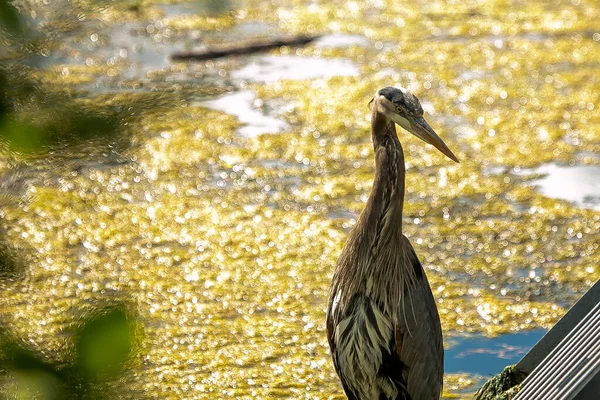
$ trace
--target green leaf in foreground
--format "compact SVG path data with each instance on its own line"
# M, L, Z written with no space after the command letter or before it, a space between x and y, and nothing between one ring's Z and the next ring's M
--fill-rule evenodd
M78 351L78 368L91 376L115 376L119 374L130 354L132 345L131 325L125 313L119 309L113 309L108 312L95 316L88 320L78 333L77 343Z
M38 151L44 147L47 141L44 132L37 127L29 124L12 120L7 120L4 124L0 124L0 135L8 144L11 149L28 153Z
M5 0L0 0L0 28L4 28L10 31L15 33L21 31L21 23L20 19L19 14L9 1Z
M62 390L62 382L53 374L47 371L39 369L31 369L29 370L16 370L11 372L6 390L7 398L19 400L23 399L56 400L64 398L64 393Z
M41 356L0 326L0 398L18 399L35 399L46 400L63 399L65 386L58 370L53 366L43 360Z

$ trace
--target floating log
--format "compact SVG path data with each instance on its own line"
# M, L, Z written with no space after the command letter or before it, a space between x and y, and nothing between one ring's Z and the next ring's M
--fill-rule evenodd
M284 38L272 40L266 40L249 43L241 45L235 45L219 48L211 48L200 51L190 51L173 53L170 58L174 61L199 61L212 59L236 55L245 55L268 50L284 46L297 47L305 45L320 37L318 36L297 36L289 38Z

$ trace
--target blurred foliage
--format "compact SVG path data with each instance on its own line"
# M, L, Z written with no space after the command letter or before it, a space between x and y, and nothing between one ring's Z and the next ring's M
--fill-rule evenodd
M10 248L7 243L4 236L4 231L0 235L0 280L5 279L9 279L14 278L23 272L22 266L19 260L15 256Z
M86 108L79 102L70 97L69 93L47 87L35 77L36 70L17 62L5 59L0 65L0 140L7 143L9 149L27 154L47 152L63 144L80 144L84 141L100 138L114 138L119 131L121 117L114 108L106 107L102 110ZM11 2L0 0L0 37L7 45L12 44L19 49L20 57L13 54L11 59L21 59L38 54L40 46L33 44L32 39L47 38L50 34L40 30L28 29L18 11Z
M91 141L97 147L97 139L116 140L123 120L121 108L108 104L92 106L87 102L73 98L66 92L45 86L43 82L36 78L36 70L22 64L20 60L35 53L39 47L33 43L46 35L29 29L17 9L9 1L0 0L0 40L6 46L1 53L3 59L0 63L0 140L9 151L23 155L44 155L64 145L81 145ZM132 352L132 322L122 306L104 308L86 318L73 334L74 346L76 353L74 359L64 365L58 365L0 326L0 391L2 398L17 399L99 399L116 397L104 386L108 382L118 378ZM24 271L22 263L14 257L4 239L0 236L0 279L11 279ZM19 57L9 51L8 47L19 49Z
M80 370L84 372L91 377L99 376L114 377L120 373L124 363L128 358L131 348L130 327L126 315L118 309L98 316L95 316L88 321L78 333L77 345L79 358L77 364Z
M0 387L5 393L6 398L15 399L95 399L114 398L115 394L105 388L102 383L117 378L132 353L134 325L123 307L117 306L98 311L84 320L73 336L77 352L74 362L63 365L56 365L45 360L43 356L30 348L24 343L0 327Z
M33 258L26 279L6 287L3 314L15 333L48 355L64 347L63 327L72 323L70 311L116 293L132 292L145 324L144 368L123 376L132 386L115 397L186 398L324 398L341 390L328 354L323 317L331 271L353 219L362 208L372 182L372 156L366 103L376 89L392 83L414 88L462 161L455 167L413 138L406 138L407 177L406 230L424 263L437 300L446 335L452 338L467 332L492 335L550 326L581 291L597 278L599 214L539 195L510 170L552 161L571 162L578 152L595 152L598 115L595 64L598 46L591 34L598 12L593 4L523 4L516 2L467 3L341 2L247 2L239 12L207 17L192 15L183 7L165 7L171 0L128 1L78 20L79 9L54 20L39 12L36 20L25 19L28 35L37 29L55 40L61 32L76 32L61 50L43 36L21 40L7 31L14 54L19 49L28 66L45 63L45 70L7 64L10 83L3 86L17 95L3 98L10 120L45 131L60 103L94 116L125 112L138 120L130 132L137 147L125 155L134 162L100 168L77 168L54 162L26 171L41 176L22 203L2 211L11 242ZM220 60L211 65L165 64L164 59L174 47L205 43L211 45L265 26L277 26L270 34L342 33L367 37L366 46L283 48L269 56L347 58L359 66L360 76L250 84L257 111L283 118L290 128L279 134L241 137L236 130L241 124L234 116L193 103L213 76L226 92L233 72L244 64L238 60ZM463 375L452 379L446 390L475 389ZM39 153L61 141L43 138L39 150L18 150L24 154ZM147 53L134 53L135 44L147 46ZM65 0L49 2L51 14ZM93 0L76 0L71 5L79 8ZM30 383L51 381L52 376L43 375ZM91 90L89 97L82 100L79 90ZM504 172L485 174L500 165ZM15 171L11 158L5 170Z
M109 107L99 110L88 109L79 102L70 98L64 93L48 91L34 78L31 69L16 64L0 65L0 125L0 138L13 150L26 153L45 152L64 144L79 144L83 141L100 138L114 139L119 131L121 118L118 111Z
M14 33L18 33L22 30L22 25L20 17L17 11L9 1L5 0L0 0L0 29L2 28L9 32Z

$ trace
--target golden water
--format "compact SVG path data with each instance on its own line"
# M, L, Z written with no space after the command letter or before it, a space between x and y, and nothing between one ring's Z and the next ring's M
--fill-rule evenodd
M79 157L55 156L41 160L2 155L2 169L7 176L22 167L28 180L7 197L2 213L8 240L27 261L22 277L1 283L0 318L11 329L52 360L67 360L72 351L69 333L82 313L108 302L125 301L140 318L140 342L124 381L123 398L296 398L317 399L344 398L328 354L324 322L327 291L334 265L348 232L364 204L374 174L368 103L376 89L397 83L412 90L425 105L429 121L462 162L456 165L416 139L401 133L407 164L405 230L426 270L438 305L448 346L464 332L492 335L551 326L580 293L600 278L600 213L539 195L523 177L506 172L549 162L598 164L600 149L599 3L592 1L552 2L488 1L294 1L250 2L223 15L211 16L200 14L164 16L161 8L145 1L138 12L115 7L90 14L102 21L95 42L86 31L81 40L99 50L110 47L110 28L125 20L149 27L141 35L180 38L195 30L225 30L258 20L279 33L339 33L364 35L369 44L337 48L279 49L271 55L350 59L358 68L359 76L241 84L264 102L282 102L281 117L289 126L283 133L243 137L235 131L241 125L232 116L197 105L203 94L227 91L229 74L244 64L244 59L162 66L132 78L126 75L131 62L126 56L110 62L102 54L76 63L50 66L37 74L52 91L85 91L101 80L109 93L91 90L84 101L100 104L139 105L127 128L134 145L119 154L120 163L103 162L107 155L95 153L87 165ZM449 374L445 391L449 398L474 389L472 377ZM203 78L219 75L214 84L205 85ZM488 173L499 166L503 173Z

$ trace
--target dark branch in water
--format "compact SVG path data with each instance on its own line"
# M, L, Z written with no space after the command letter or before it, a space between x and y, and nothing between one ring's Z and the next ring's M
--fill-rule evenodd
M234 45L221 48L210 48L206 50L200 51L179 52L171 55L171 60L176 61L200 61L235 55L244 55L264 51L283 46L292 46L297 47L305 45L320 37L318 36L295 36L295 37L249 43L242 45Z

